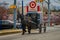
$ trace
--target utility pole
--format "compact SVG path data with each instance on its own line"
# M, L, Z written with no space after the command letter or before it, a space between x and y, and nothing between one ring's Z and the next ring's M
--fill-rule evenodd
M50 28L50 0L48 0L48 25Z
M50 28L50 0L47 1L49 2L45 1L48 5L48 25Z
M14 29L16 29L16 8L14 8ZM16 7L16 0L14 0L14 4Z
M22 1L22 15L25 15L23 14L24 12L23 1L23 0Z

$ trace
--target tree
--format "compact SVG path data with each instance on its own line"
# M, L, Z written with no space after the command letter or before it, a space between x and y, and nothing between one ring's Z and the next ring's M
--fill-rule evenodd
M3 15L6 15L7 13L7 9L4 7L0 7L0 20L2 20Z

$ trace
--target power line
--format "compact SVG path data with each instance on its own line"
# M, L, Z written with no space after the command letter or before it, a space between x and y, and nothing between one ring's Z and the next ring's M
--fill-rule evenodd
M56 0L53 1L59 4L60 4L60 0L56 1Z

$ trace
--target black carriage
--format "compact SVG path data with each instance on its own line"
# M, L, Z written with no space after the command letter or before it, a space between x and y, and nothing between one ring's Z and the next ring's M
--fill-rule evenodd
M32 29L39 29L39 33L41 33L42 29L42 27L40 25L40 14L36 12L28 12L25 19L26 19L26 24L28 28L28 32L29 31Z

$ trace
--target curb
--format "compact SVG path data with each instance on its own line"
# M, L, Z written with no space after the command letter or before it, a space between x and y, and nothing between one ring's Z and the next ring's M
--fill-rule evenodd
M0 30L0 36L4 35L13 34L23 32L21 30L17 29L10 29L6 30Z

